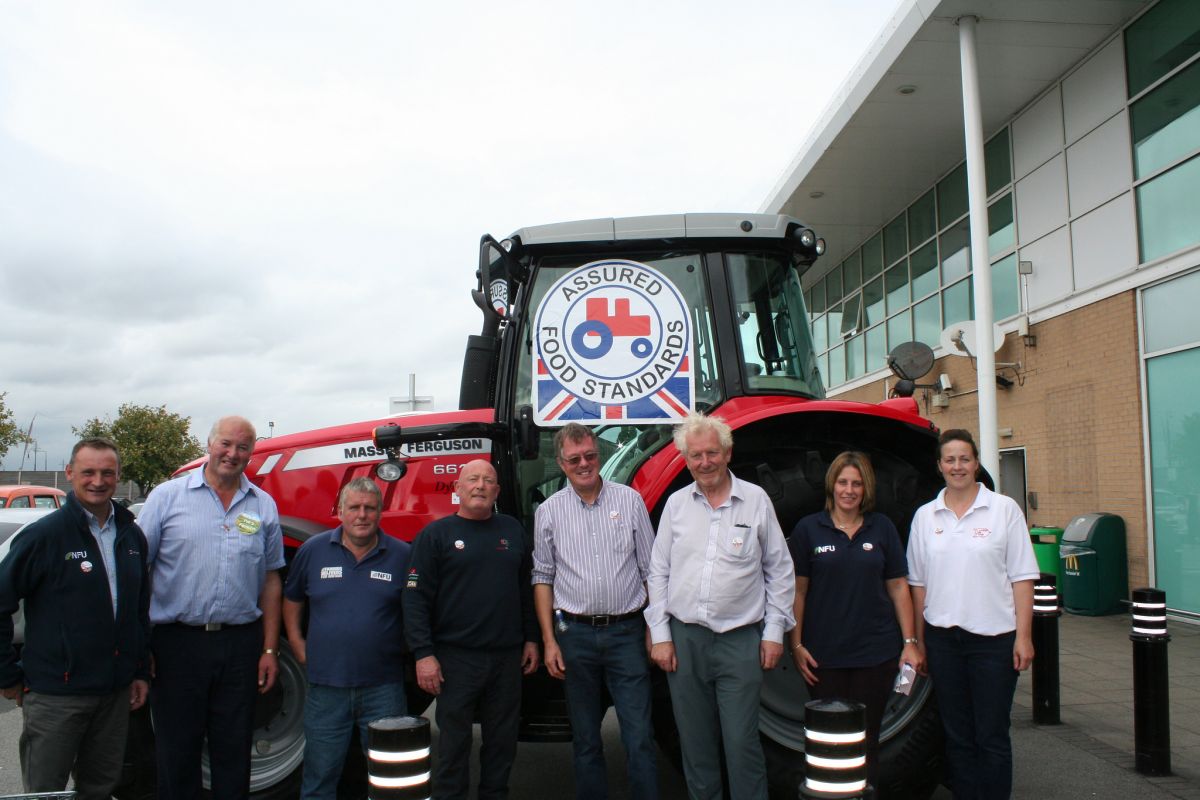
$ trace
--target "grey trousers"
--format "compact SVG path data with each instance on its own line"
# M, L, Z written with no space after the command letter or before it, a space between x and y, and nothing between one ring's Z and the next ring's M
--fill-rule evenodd
M31 692L25 693L23 705L24 723L19 742L19 753L25 792L52 792L65 790L69 776L74 775L78 800L108 800L120 778L128 727L130 696L129 687L124 687L106 695L96 696L62 696Z
M760 657L761 632L758 625L751 625L718 634L701 625L687 624L672 619L670 624L678 665L676 672L667 674L677 728L680 736L684 772L691 800L719 800L723 797L720 756L723 745L731 800L767 800L765 764L758 733L759 704L763 674Z

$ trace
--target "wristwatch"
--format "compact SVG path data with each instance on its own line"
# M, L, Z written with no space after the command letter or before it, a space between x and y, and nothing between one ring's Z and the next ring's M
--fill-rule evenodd
M920 641L916 638L912 637L910 638L904 638L903 641L904 644L916 644Z
M274 648L266 648L263 650L263 654L268 655L278 655L278 650Z

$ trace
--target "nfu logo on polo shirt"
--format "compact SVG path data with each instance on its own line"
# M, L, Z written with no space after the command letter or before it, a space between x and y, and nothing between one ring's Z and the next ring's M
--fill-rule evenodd
M814 555L819 555L825 553L832 552L836 552L836 545L824 545L822 546L816 546L813 551Z

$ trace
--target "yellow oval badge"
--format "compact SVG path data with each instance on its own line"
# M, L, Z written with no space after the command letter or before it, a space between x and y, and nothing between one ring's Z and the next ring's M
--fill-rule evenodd
M260 530L262 522L256 516L246 513L241 513L236 520L236 526L239 531L244 534L251 535L256 533Z

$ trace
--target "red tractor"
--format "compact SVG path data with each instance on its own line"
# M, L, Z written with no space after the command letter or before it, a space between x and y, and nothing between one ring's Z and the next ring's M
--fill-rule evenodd
M593 426L602 448L604 479L628 484L640 492L656 522L668 494L692 480L671 440L671 423L691 408L722 416L735 430L732 471L768 491L785 533L804 515L823 507L825 470L837 453L850 448L869 452L878 475L877 506L906 538L913 512L941 487L936 470L936 431L909 396L871 404L826 400L810 334L800 277L824 250L824 243L799 221L776 215L701 214L584 221L523 228L502 242L483 236L474 300L485 318L481 334L468 338L458 411L404 415L261 440L245 474L277 500L290 552L310 535L337 525L334 504L340 488L357 476L373 476L384 492L383 529L390 535L411 541L428 522L456 511L452 485L460 467L474 458L489 457L501 476L500 510L531 525L536 505L564 484L550 445L555 427L573 419ZM896 694L884 722L882 797L927 795L936 784L941 731L926 680L908 696ZM251 783L263 797L295 791L303 749L304 674L284 644L279 687L261 703ZM804 682L786 658L764 684L760 726L771 772L773 795L794 797L802 769ZM541 741L570 738L560 688L542 671L526 685L521 734ZM678 748L665 680L657 680L655 723L660 744L669 755ZM429 703L413 685L411 708L420 711Z

